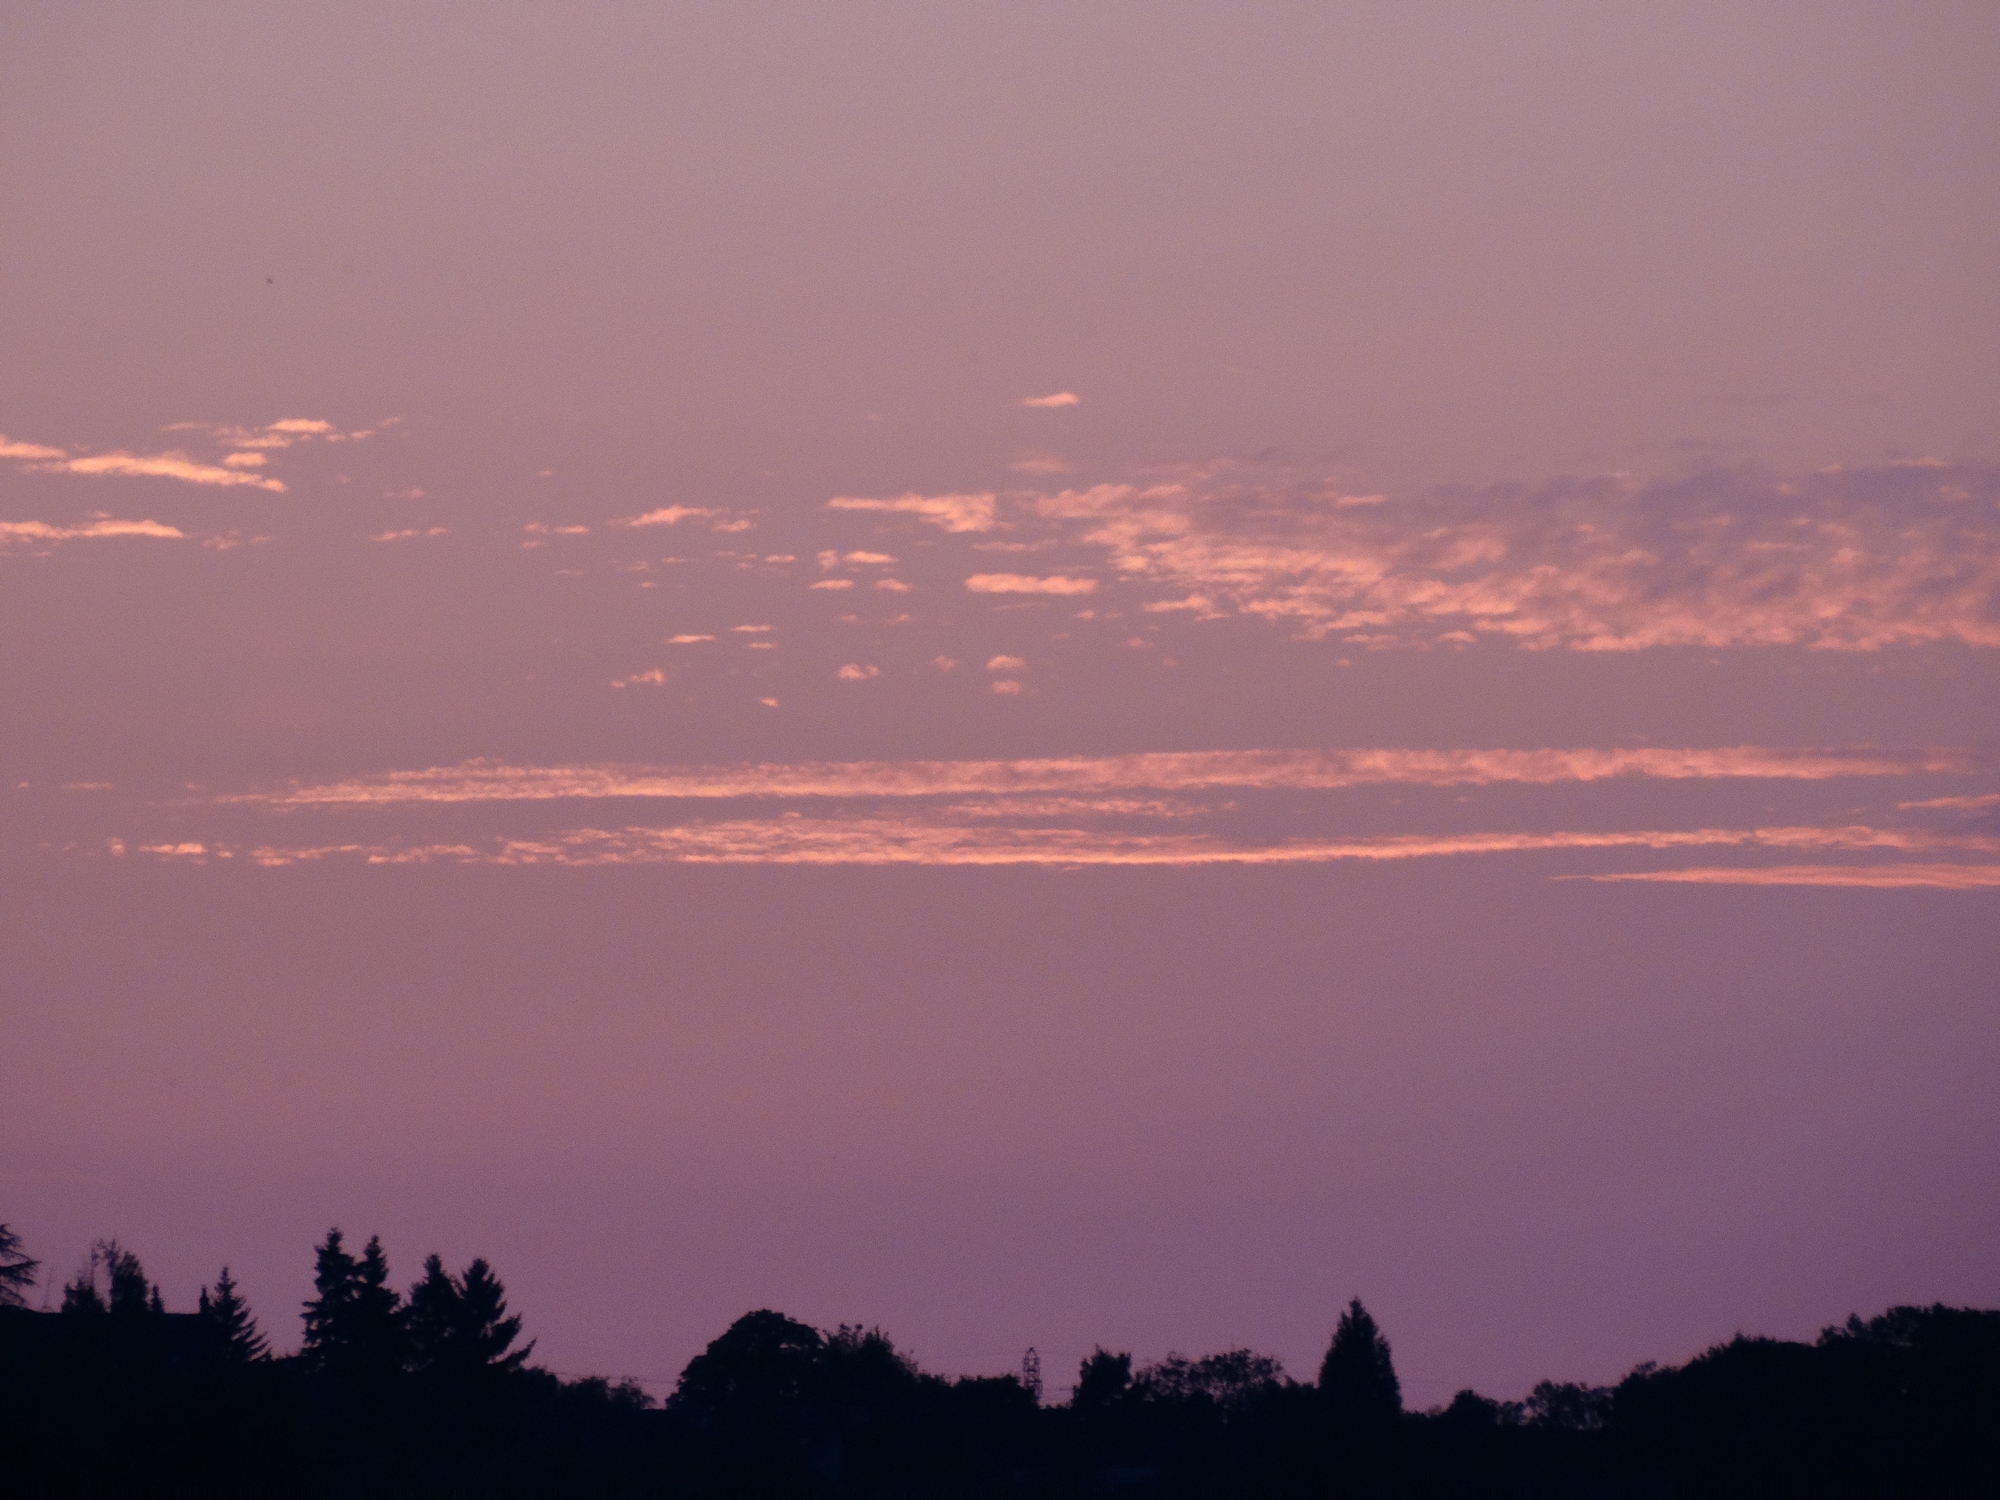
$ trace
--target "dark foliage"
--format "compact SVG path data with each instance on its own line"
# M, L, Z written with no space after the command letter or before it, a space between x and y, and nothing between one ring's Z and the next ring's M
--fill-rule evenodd
M847 1324L827 1333L768 1309L741 1317L689 1363L664 1410L632 1384L562 1379L531 1366L500 1281L483 1259L454 1275L433 1255L405 1300L394 1293L378 1240L354 1257L335 1229L319 1247L301 1354L275 1359L226 1267L193 1314L169 1313L135 1254L105 1240L63 1292L62 1312L38 1313L0 1296L0 1492L12 1496L684 1496L688 1497L1267 1496L1553 1497L1978 1496L2000 1494L2000 1312L1904 1307L1828 1330L1813 1345L1739 1337L1673 1369L1643 1365L1612 1389L1545 1381L1519 1403L1463 1392L1431 1412L1405 1414L1387 1339L1357 1301L1342 1313L1316 1384L1297 1384L1272 1359L1244 1349L1142 1365L1101 1347L1082 1363L1070 1403L1048 1407L1016 1376L951 1380L925 1373L878 1328ZM35 1264L0 1230L0 1266Z

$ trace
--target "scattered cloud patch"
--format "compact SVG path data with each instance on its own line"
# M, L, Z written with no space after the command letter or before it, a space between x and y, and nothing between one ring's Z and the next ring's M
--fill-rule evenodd
M1216 463L1159 485L1109 484L1036 496L1031 507L1066 542L1098 548L1120 577L1164 586L1225 612L1265 619L1306 640L1332 639L1372 648L1488 640L1525 648L1623 652L1659 647L1789 646L1863 651L1939 642L2000 647L2000 466L1906 465L1830 470L1792 480L1736 471L1641 483L1623 475L1446 493L1395 502L1275 471Z
M610 685L617 689L640 685L665 686L667 679L667 675L662 668L658 667L626 677L613 680Z
M1014 574L978 574L967 578L964 586L975 593L1046 595L1060 596L1088 594L1094 592L1097 586L1097 579L1059 575L1042 577Z
M668 638L667 645L685 645L706 642L713 642L716 638L711 634L701 634L690 633L674 635Z
M1018 403L1023 407L1035 409L1056 409L1073 407L1081 404L1081 397L1072 391L1061 391L1044 396L1024 398Z
M35 548L79 540L132 537L186 541L187 537L180 529L151 520L127 520L99 515L75 525L59 526L37 521L0 522L0 552L12 548Z
M812 589L821 590L840 590L851 589L854 585L853 580L842 578L817 581L808 586Z
M1023 685L1019 681L1003 679L994 681L990 685L990 691L995 694L1008 696L1019 695L1023 690Z
M640 514L614 520L611 524L626 527L673 526L688 518L710 519L719 516L721 512L712 508L671 505Z
M880 676L880 670L873 665L846 664L838 669L837 678L844 681L858 681L874 679Z
M987 671L1014 672L1025 670L1027 664L1024 658L1010 655L995 655L986 662Z
M996 498L993 493L924 495L911 492L887 498L835 497L827 502L829 508L837 510L910 514L952 533L983 532L993 528L996 515Z
M372 535L369 540L373 542L391 542L416 538L443 536L449 534L449 529L444 527L416 528L386 531Z

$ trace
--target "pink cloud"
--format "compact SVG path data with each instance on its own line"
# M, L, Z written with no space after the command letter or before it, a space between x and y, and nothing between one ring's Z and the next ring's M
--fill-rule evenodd
M1894 752L1869 749L1794 749L1741 746L1680 749L1409 750L1405 749L1206 751L1024 760L839 762L688 767L610 765L514 766L482 761L222 798L226 801L296 806L531 801L574 798L883 797L1024 793L1099 793L1140 789L1175 792L1233 788L1318 790L1397 785L1452 787L1589 783L1627 777L1676 781L1734 779L1819 782L1837 778L1969 773L1985 764L1976 752L1952 748Z
M1629 651L1661 646L1789 645L1854 651L1941 641L2000 646L2000 468L1959 465L1833 471L1790 482L1733 472L1645 485L1617 477L1457 493L1404 501L1345 494L1327 483L1221 465L1157 485L1107 484L1034 497L1033 511L1073 543L1099 549L1120 576L1173 589L1213 610L1264 618L1304 636L1378 647L1489 639L1534 649Z
M989 531L995 523L996 499L993 493L924 495L911 492L888 498L836 497L826 503L834 510L909 514L952 533Z
M1038 397L1023 398L1019 404L1025 407L1035 409L1058 409L1072 407L1081 404L1081 398L1075 392L1061 391L1052 394Z
M1098 580L1060 575L1041 577L1012 574L979 574L967 578L964 585L969 591L981 593L1052 595L1058 596L1088 594L1096 589Z

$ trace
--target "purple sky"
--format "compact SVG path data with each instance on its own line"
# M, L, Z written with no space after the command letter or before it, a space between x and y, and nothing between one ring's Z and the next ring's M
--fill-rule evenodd
M1360 1294L1390 1334L1414 1404L1678 1359L1738 1328L1792 1335L1896 1301L2000 1302L1990 1210L2000 1175L2000 919L2000 17L1987 5L727 7L27 8L0 25L0 1211L58 1278L113 1233L186 1305L226 1259L283 1346L326 1225L383 1236L404 1282L427 1251L492 1258L554 1368L644 1376L656 1392L735 1314L767 1304L819 1323L877 1321L932 1369L997 1372L1037 1345L1058 1388L1096 1343L1152 1357L1253 1343L1310 1376L1340 1303Z

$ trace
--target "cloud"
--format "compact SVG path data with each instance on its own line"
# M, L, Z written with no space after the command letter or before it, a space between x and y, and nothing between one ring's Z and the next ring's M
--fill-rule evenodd
M840 578L822 580L812 583L809 588L817 590L840 590L851 589L854 585L851 579Z
M372 535L369 539L373 542L390 542L408 539L440 536L449 534L449 529L444 527L433 527L421 529L415 528L386 531Z
M2000 793L1988 793L1973 796L1943 797L1924 800L1899 802L1895 805L1900 809L1942 809L1970 811L1996 807L2000 807Z
M894 564L898 559L894 556L882 553L866 551L849 551L840 559L851 565L885 565Z
M873 665L846 664L840 667L836 675L840 681L859 681L873 679L880 676L879 669Z
M998 695L1005 695L1009 696L1018 695L1023 692L1023 686L1018 680L994 680L990 685L991 692Z
M627 527L673 526L688 518L714 518L722 513L714 509L671 505L641 514L614 520L611 524Z
M610 684L613 688L622 689L629 686L638 685L664 686L667 680L667 675L662 668L658 667L626 677L613 680Z
M735 633L754 634L769 633L775 628L769 624L740 624L730 628Z
M28 460L60 459L66 456L64 450L31 443L13 441L0 433L0 458Z
M1056 409L1078 406L1082 400L1075 392L1063 391L1045 396L1024 398L1018 403L1024 407L1038 409Z
M1986 755L1956 748L1901 751L1741 747L1714 748L1425 750L1410 749L1197 751L1021 760L758 763L697 767L590 764L524 767L481 761L222 798L225 802L328 806L533 801L575 798L886 797L1028 793L1191 792L1205 790L1329 790L1373 786L1461 787L1595 783L1617 779L1826 781L1840 778L1970 773L1985 767ZM867 677L875 673L853 665L841 671Z
M1792 837L1775 847L1874 847L1843 842L1857 830L1650 830L1598 833L1404 835L1366 839L1235 842L1200 834L1131 833L1096 828L999 826L915 818L785 816L704 821L666 827L580 828L532 839L499 837L477 853L466 846L307 846L293 851L266 846L246 851L256 863L270 865L352 851L375 863L409 863L444 857L498 864L606 865L611 864L700 863L1130 866L1271 865L1398 861L1446 857L1580 850L1771 846L1767 834ZM2000 884L2000 865L1883 865L1747 867L1583 878L1725 882L1982 887ZM211 844L179 849L230 857L228 847Z
M1095 579L1064 576L1035 577L1015 574L978 574L965 579L965 587L971 592L1049 595L1078 595L1092 593L1098 585Z
M995 655L986 662L987 671L1004 671L1011 672L1025 670L1027 664L1024 658L1008 655Z
M0 522L0 551L12 546L34 547L38 544L56 544L76 540L128 537L186 540L186 534L177 528L150 520L128 520L99 516L75 526L55 526L40 521Z
M1630 882L1889 889L1980 890L2000 888L2000 864L1911 864L1709 867L1672 870L1558 877L1603 882Z
M155 455L137 455L119 450L102 454L71 457L35 465L44 472L62 472L92 476L163 477L194 484L224 487L252 487L282 494L287 486L278 479L237 469L199 462L178 451Z
M990 493L925 496L910 492L897 497L885 498L835 497L827 502L828 508L847 511L903 513L912 515L952 533L983 532L993 528L996 511L996 496Z
M897 578L886 577L877 579L872 584L874 590L899 593L910 591L910 585Z
M1348 495L1331 482L1254 466L1219 464L1189 470L1165 485L1107 484L1032 497L1024 503L1066 542L1098 549L1118 575L1211 603L1210 613L1261 617L1303 636L1380 647L1487 639L1533 649L1632 651L1656 647L1800 646L1843 651L1940 642L2000 646L2000 467L1964 464L1841 469L1788 480L1741 470L1641 483L1622 476L1449 492L1411 499Z
M715 641L715 636L711 634L703 634L690 633L671 636L666 643L670 645L683 645Z

